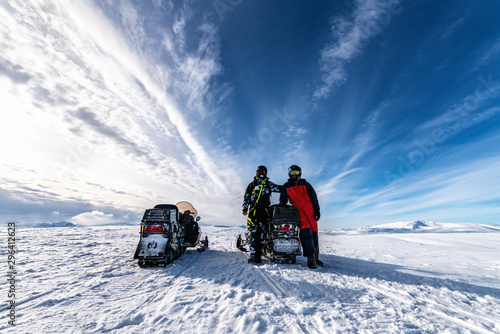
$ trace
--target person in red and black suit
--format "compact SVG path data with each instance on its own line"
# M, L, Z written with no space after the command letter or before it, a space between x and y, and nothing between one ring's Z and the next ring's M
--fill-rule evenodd
M315 269L319 266L323 266L323 262L318 259L319 253L318 228L317 222L320 218L320 209L316 193L314 189L309 182L301 178L301 168L296 165L292 165L288 169L289 180L283 185L280 198L280 204L286 205L288 201L298 210L301 224L300 238L303 250L303 254L307 257L308 268Z

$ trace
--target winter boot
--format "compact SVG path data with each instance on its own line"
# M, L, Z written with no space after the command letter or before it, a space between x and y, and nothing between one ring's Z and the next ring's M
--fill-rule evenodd
M262 262L261 258L254 255L255 256L251 256L248 260L248 263L253 264L257 264L262 263Z
M312 269L316 269L317 267L314 256L307 256L307 262L308 268Z
M262 263L261 256L261 252L255 252L253 255L252 253L249 259L248 258L248 263L256 264L261 263Z
M319 260L319 251L316 251L315 254L315 260L316 264L320 267L323 267L323 262Z

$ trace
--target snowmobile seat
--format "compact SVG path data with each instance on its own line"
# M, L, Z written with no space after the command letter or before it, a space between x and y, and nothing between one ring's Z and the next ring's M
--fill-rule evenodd
M298 224L300 221L299 214L297 209L290 205L280 206L282 205L273 205L269 208L271 208L271 219L273 223L277 225L293 223L291 224Z

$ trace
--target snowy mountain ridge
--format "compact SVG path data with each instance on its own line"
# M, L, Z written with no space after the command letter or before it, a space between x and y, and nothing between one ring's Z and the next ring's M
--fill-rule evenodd
M477 233L500 232L500 227L489 225L470 223L448 223L428 221L420 221L408 221L396 222L378 225L371 225L369 226L351 230L343 229L332 231L334 233L412 233Z
M39 228L58 227L75 227L76 225L70 222L64 221L59 221L61 222L56 222L52 223L48 222L36 223L32 225L27 225L27 226Z

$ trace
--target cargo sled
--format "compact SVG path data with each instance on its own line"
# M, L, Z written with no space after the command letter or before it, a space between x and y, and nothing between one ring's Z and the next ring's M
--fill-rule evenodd
M141 221L140 240L133 258L138 260L139 267L158 266L165 266L171 263L185 252L186 248L193 247L200 251L205 250L208 246L208 236L203 237L198 222L201 218L197 216L197 210L188 202L180 202L175 205L169 204L160 204L151 209L146 209Z
M296 263L296 256L302 254L301 246L299 237L300 227L299 213L293 206L287 205L270 205L270 219L265 229L265 243L263 247L262 254L273 262L280 263ZM248 230L243 237L239 234L236 245L239 250L245 252L249 252L249 245L250 235Z

